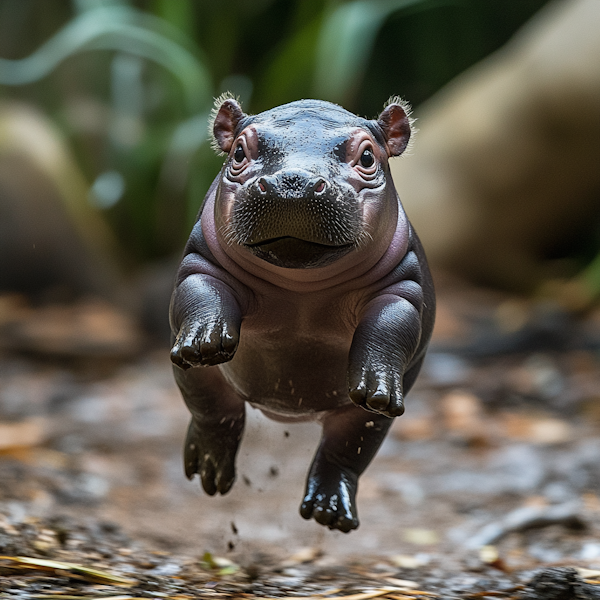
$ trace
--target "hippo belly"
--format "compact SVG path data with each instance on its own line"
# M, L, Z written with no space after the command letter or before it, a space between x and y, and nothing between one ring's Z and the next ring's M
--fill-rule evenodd
M347 378L348 358L351 338L307 338L279 332L269 335L242 335L234 360L219 366L225 378L238 394L253 405L269 414L306 419L314 418L315 413L332 409L349 403ZM285 344L280 343L282 339L286 340Z

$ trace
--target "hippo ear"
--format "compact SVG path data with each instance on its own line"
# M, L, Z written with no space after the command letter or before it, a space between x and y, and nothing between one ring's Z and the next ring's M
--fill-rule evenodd
M227 94L218 98L215 102L213 113L212 131L214 136L215 145L215 150L229 153L235 138L235 131L240 121L246 116L237 100Z
M403 153L407 146L411 135L411 127L412 121L409 116L411 111L409 105L398 98L392 98L387 104L377 121L383 132L386 140L387 152L389 157L398 156Z

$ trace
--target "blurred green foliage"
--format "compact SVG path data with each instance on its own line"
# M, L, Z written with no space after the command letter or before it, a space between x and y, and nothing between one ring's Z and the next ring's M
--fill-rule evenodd
M202 198L223 161L210 150L206 128L213 98L227 89L240 97L247 112L258 112L279 104L307 97L331 100L370 118L377 115L388 96L399 94L416 106L455 76L502 45L546 0L228 0L0 0L0 98L13 98L34 103L63 129L91 186L88 200L103 210L128 253L137 260L149 260L178 251L187 236Z

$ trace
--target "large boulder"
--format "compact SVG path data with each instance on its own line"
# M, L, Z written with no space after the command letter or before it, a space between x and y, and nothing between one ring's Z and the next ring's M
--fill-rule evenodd
M565 0L550 4L528 23L504 48L459 77L417 111L419 132L412 155L392 162L392 173L409 217L423 240L430 262L481 282L514 289L529 290L546 278L561 275L547 258L570 254L582 238L600 225L600 2L596 0Z

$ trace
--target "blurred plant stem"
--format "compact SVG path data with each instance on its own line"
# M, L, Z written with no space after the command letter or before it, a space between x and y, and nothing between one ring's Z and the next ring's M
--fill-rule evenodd
M417 7L426 8L437 3L430 0L357 0L342 4L329 13L320 28L317 44L314 80L314 91L316 96L342 104L348 103L355 95L372 55L377 35L387 18L396 12Z

